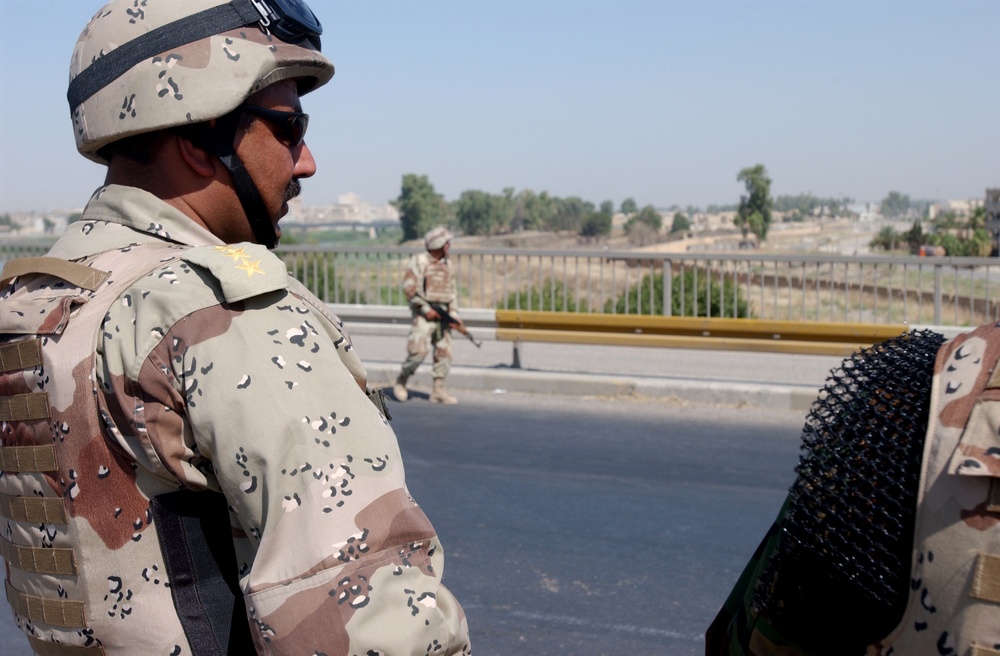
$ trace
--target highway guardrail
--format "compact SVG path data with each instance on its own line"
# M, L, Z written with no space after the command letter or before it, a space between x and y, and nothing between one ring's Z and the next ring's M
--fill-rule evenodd
M839 323L693 317L665 317L638 315L587 314L565 312L469 309L461 311L461 315L476 338L515 342L541 342L752 351L822 355L848 355L859 349L904 333L912 327L905 324ZM330 308L346 323L349 332L357 333L406 336L410 323L410 311L404 306L375 306L331 303Z
M693 317L672 317L496 310L496 339L511 341L525 341L728 350L740 350L821 355L848 355L862 348L906 332L910 328L905 324L840 323Z

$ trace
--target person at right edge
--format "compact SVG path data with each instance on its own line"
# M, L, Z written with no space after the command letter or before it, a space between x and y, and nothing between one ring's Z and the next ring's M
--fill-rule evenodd
M931 330L912 331L855 353L834 370L806 418L798 474L778 515L706 633L706 656L993 656L1000 655L1000 323L992 323L949 339Z
M301 0L114 0L96 12L73 49L68 96L78 151L108 168L104 183L46 256L7 261L0 282L0 552L6 564L6 595L16 622L37 656L311 656L471 654L466 614L442 582L444 554L433 526L407 490L399 448L380 391L367 389L367 374L340 319L293 277L272 249L281 237L278 222L316 164L304 139L308 121L299 98L332 78L334 65L320 52L321 23Z
M431 403L455 404L458 400L445 391L445 380L451 368L452 358L451 324L455 324L460 331L465 327L457 313L455 280L448 255L453 234L442 226L437 226L426 233L424 239L426 251L411 258L405 271L402 285L413 316L407 343L407 355L393 388L393 396L399 401L407 401L409 394L406 384L429 353L433 351L433 364L432 369L433 387L430 399Z

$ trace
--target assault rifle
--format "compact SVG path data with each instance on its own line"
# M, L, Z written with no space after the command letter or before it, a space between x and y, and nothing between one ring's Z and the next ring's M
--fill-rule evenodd
M476 340L464 323L460 322L451 315L444 304L433 302L428 302L429 306L439 315L442 329L454 325L456 330L468 338L477 348L481 348L482 343Z

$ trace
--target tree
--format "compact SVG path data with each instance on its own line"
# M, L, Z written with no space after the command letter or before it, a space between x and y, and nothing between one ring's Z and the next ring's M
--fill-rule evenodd
M674 213L670 230L671 234L688 231L690 228L690 221L684 213L678 211Z
M934 230L937 232L944 232L959 229L963 223L958 215L952 211L948 211L940 214L933 220Z
M454 205L455 215L459 227L465 234L474 235L494 234L502 224L502 206L505 197L495 197L483 191L475 190L468 190L463 192Z
M984 206L978 206L973 209L968 221L968 226L972 231L983 229L981 230L986 230L986 210Z
M557 201L545 191L537 195L531 190L524 190L518 196L519 209L523 214L522 226L526 229L543 229L552 224L557 211Z
M854 201L847 197L839 198L819 198L810 193L793 196L776 196L774 203L775 211L792 213L798 217L809 215L827 213L831 216L842 216L850 214L848 206ZM802 220L800 218L792 220Z
M656 242L662 225L662 216L651 205L647 205L640 211L634 212L626 222L624 228L631 244L641 246Z
M647 205L632 218L643 223L644 223L648 226L655 232L659 232L662 226L662 216L653 206Z
M873 249L881 249L887 252L895 250L897 244L903 240L891 226L885 226L879 232L868 244Z
M734 222L740 229L745 238L752 231L762 242L766 237L772 218L773 200L770 195L771 180L768 176L766 168L761 163L754 166L742 169L737 176L737 180L745 184L747 195L741 197Z
M593 204L578 197L570 197L563 199L557 199L557 209L548 228L554 231L572 231L578 233L586 217L595 210Z
M631 220L625 224L625 230L630 244L641 247L657 242L657 232L644 221Z
M922 223L919 219L915 219L910 230L900 235L907 243L911 254L919 254L921 246L925 244L925 238Z
M881 214L887 218L895 218L904 216L911 210L911 201L909 196L896 191L891 191L886 198L881 201Z
M638 211L638 207L634 199L630 197L623 200L621 204L620 211L623 214L627 215L632 214Z
M600 205L600 212L607 214L610 216L614 214L614 206L613 202L609 200L604 200Z
M612 223L612 213L603 210L601 211L593 212L588 215L581 226L580 235L586 237L595 237L606 236L611 233Z
M434 226L443 223L445 218L447 205L443 197L437 193L426 175L404 174L402 181L401 194L393 204L400 212L400 219L403 230L403 242L419 238Z
M505 187L502 191L502 195L494 197L494 202L496 214L496 222L490 233L501 232L510 232L514 227L520 213L519 201L515 194L514 188L510 187Z

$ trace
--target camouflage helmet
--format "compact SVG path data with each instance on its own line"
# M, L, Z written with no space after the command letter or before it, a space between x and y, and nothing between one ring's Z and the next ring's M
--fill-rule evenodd
M301 95L326 83L334 74L333 64L320 53L319 35L323 29L303 0L114 0L98 11L79 37L71 59L68 97L78 151L93 161L108 163L98 152L106 145L133 135L221 117L236 109L252 93L283 79L296 79Z
M424 238L427 251L437 250L444 247L445 244L450 242L453 237L452 233L443 226L437 226L426 233Z

